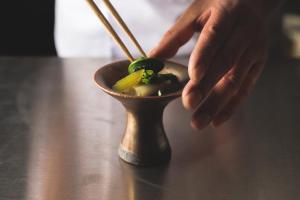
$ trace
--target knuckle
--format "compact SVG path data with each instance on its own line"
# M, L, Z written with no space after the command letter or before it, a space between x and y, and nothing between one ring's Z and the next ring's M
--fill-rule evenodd
M219 37L219 32L218 34L219 29L217 25L209 25L202 31L201 35L202 33L203 37L208 38L206 39L213 38L218 39Z
M228 76L226 76L225 80L226 78L226 84L228 88L234 96L238 91L240 86L240 82L239 78L240 79L237 75L232 74Z
M230 16L231 15L233 6L229 6L227 0L226 3L222 1L221 0L218 4L214 4L211 9L211 10L219 15L226 17Z

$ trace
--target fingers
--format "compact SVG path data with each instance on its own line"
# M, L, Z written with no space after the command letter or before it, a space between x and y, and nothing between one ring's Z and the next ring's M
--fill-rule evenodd
M215 117L236 93L239 89L253 64L254 56L253 52L247 51L234 68L233 68L215 85L210 95L207 99L196 111L193 116L192 125L194 128L201 129L207 126ZM202 117L205 116L205 120L204 117Z
M212 91L207 99L198 107L193 116L191 125L195 128L200 129L205 128L212 120L215 125L219 125L225 121L230 117L233 112L234 108L249 94L249 92L256 82L264 66L265 61L266 57L265 53L260 54L259 52L264 51L265 47L263 45L261 50L257 45L246 50L239 60L231 70L225 74L219 82L214 86ZM260 49L260 51L256 50Z
M225 41L228 38L233 26L234 22L234 18L230 16L225 10L220 8L212 7L210 10L210 14L209 18L200 34L199 38L189 60L189 75L191 80L195 82L199 82L205 74L208 68L212 63L213 60Z
M249 94L253 88L265 66L265 62L263 60L263 62L255 64L253 67L250 71L249 74L241 86L240 89L237 94L234 95L231 99L214 118L213 123L215 126L219 126L229 119L233 114L235 109L242 103L245 98L249 96Z
M213 88L226 73L239 61L241 56L246 50L249 45L250 41L244 41L244 33L240 30L236 30L222 48L218 54L214 59L214 61L210 67L205 74L204 78L200 82L192 80L190 82L185 88L183 92L183 105L188 109L195 109L200 103L206 99L210 92ZM246 67L242 68L237 68L235 73L240 74L245 73ZM231 81L235 81L236 77L231 77Z
M196 16L192 15L188 12L185 12L179 19L164 35L157 46L149 52L149 57L156 57L164 59L172 57L176 54L179 48L189 41L195 32L201 30L203 25L208 18L210 13L206 12L198 18Z

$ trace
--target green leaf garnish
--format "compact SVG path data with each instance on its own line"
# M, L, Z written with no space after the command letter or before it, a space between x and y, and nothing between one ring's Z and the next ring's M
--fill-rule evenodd
M138 59L137 59L130 64L128 68L128 71L130 74L141 69L149 70L153 70L156 74L157 73L162 70L162 69L164 66L164 62L160 60L153 58L148 58L142 57Z
M153 70L145 70L145 71L142 78L142 83L147 84L151 84L155 78L156 76L156 75Z

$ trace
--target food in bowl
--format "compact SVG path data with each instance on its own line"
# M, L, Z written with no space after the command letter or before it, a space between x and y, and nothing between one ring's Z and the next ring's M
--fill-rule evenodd
M136 96L160 96L175 92L182 88L184 78L180 77L180 74L175 74L170 71L163 61L153 58L147 58L141 57L131 63L128 67L128 75L122 78L115 83L112 88L116 91L124 94Z

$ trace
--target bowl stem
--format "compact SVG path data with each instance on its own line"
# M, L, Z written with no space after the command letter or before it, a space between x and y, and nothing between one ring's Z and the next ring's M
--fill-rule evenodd
M137 102L130 100L132 101L124 101L122 102L125 107L127 111L127 125L123 139L120 145L119 152L119 156L126 162L132 164L141 166L154 165L159 165L165 163L169 161L171 156L171 151L169 143L164 130L162 117L165 106L170 102L168 101L149 101Z

